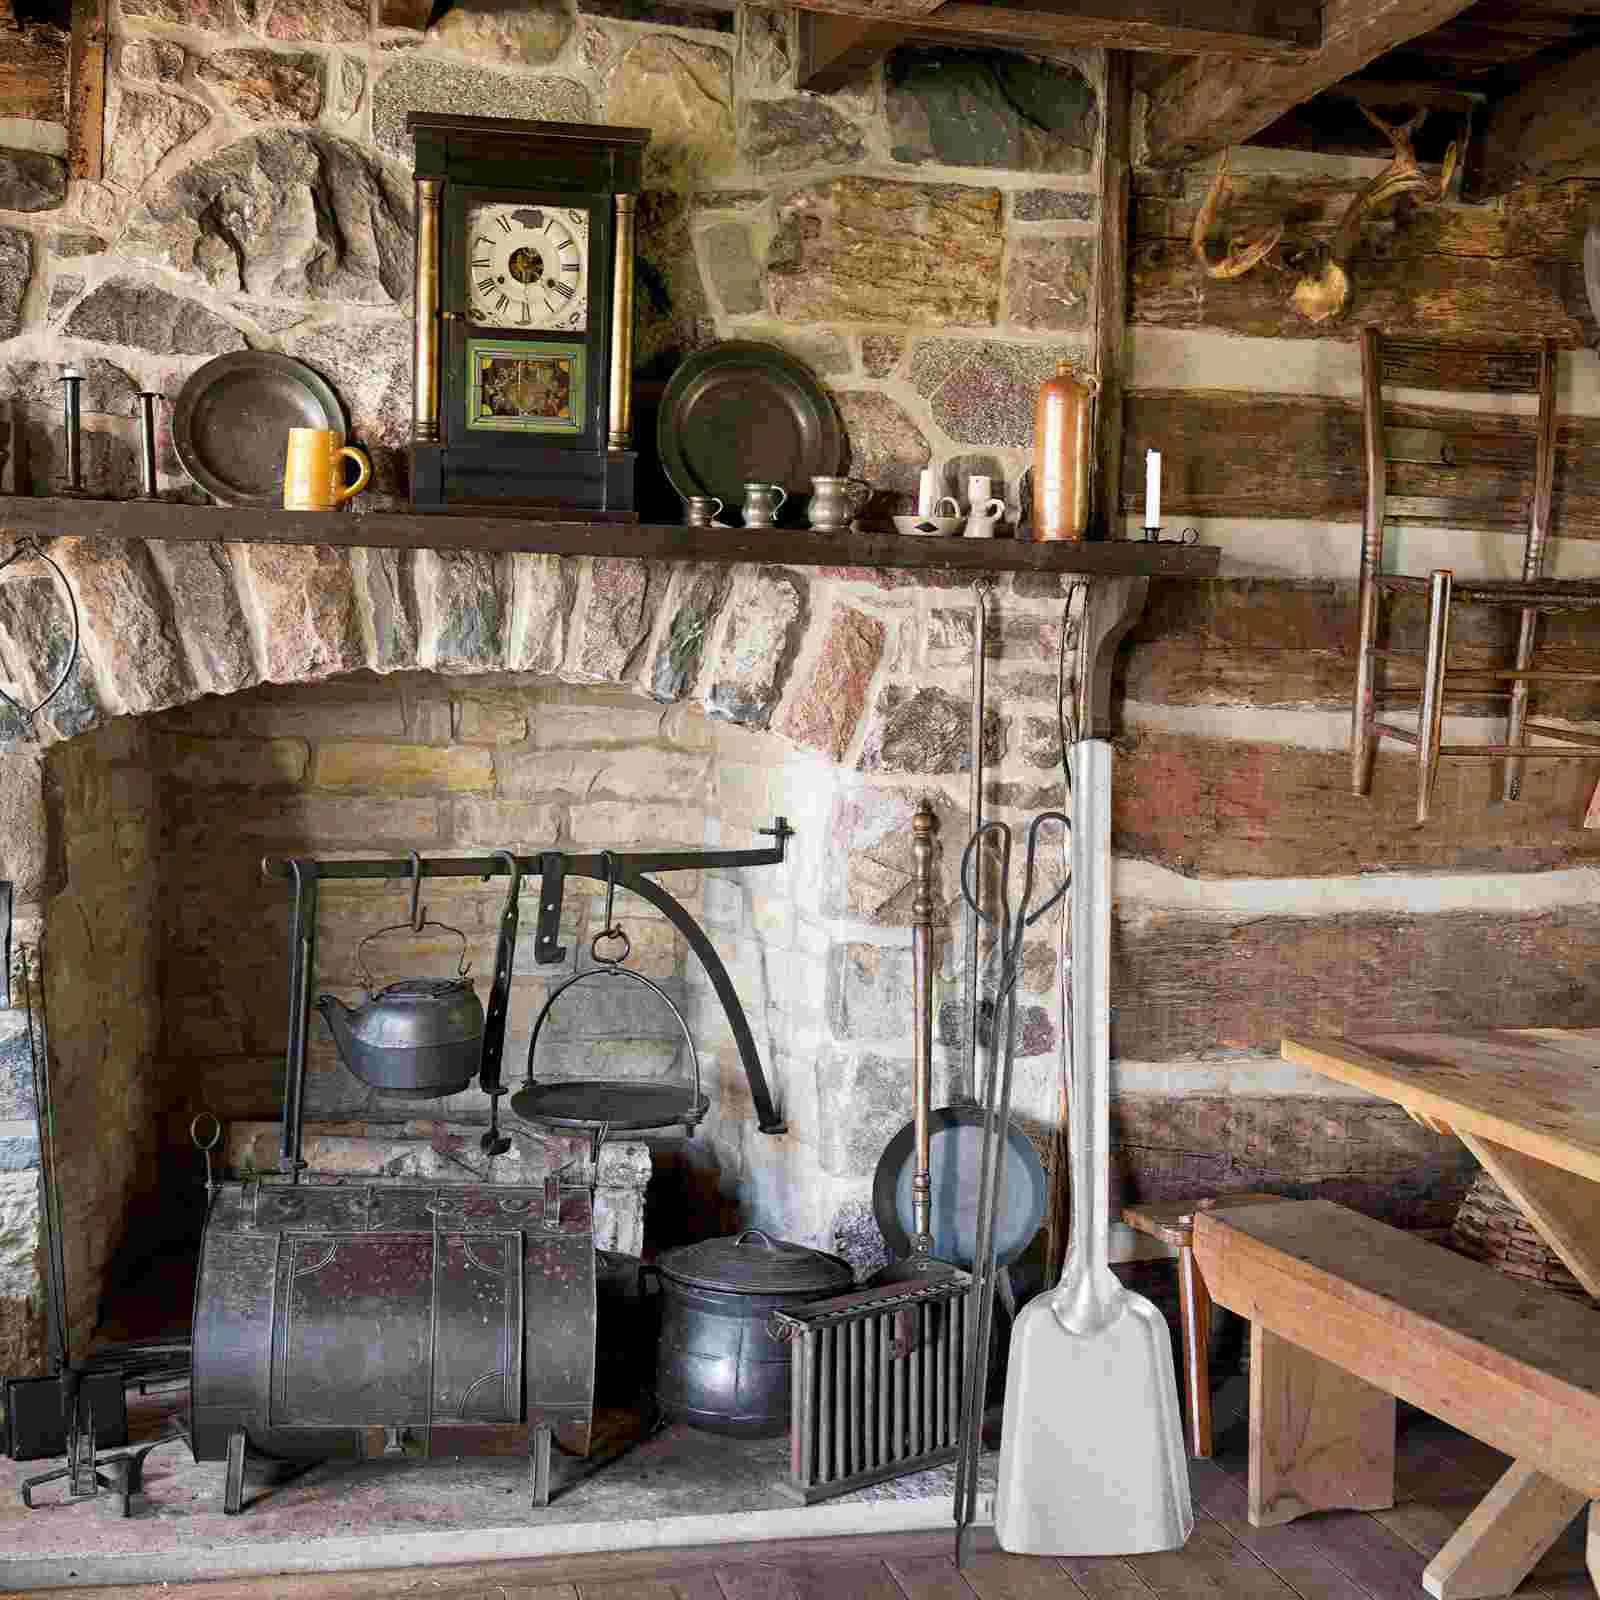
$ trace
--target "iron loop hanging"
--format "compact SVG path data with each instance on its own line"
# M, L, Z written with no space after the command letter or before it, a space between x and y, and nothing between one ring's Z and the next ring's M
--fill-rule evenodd
M590 949L591 958L598 967L613 968L625 963L631 954L631 942L628 935L614 920L615 876L611 850L602 850L601 856L605 877L606 895L603 925L591 940ZM603 957L600 952L601 942L621 943L621 954Z
M65 662L47 692L31 707L24 706L4 690L0 688L0 700L16 713L31 733L34 719L62 690L73 673L79 657L81 632L79 610L74 592L62 569L33 537L25 536L18 539L10 554L0 561L1 572L27 553L31 553L51 568L65 593L72 626L71 645Z

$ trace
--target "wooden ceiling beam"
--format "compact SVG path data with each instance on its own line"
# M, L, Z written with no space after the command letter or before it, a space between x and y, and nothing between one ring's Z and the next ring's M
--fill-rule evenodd
M1322 48L1298 63L1270 63L1237 59L1201 58L1184 64L1150 93L1145 124L1145 159L1153 165L1186 165L1251 138L1298 105L1362 69L1383 54L1435 28L1466 9L1472 0L1327 0Z
M1493 197L1529 180L1600 175L1600 125L1594 114L1595 87L1600 81L1600 45L1554 63L1524 79L1518 89L1491 108L1477 143L1467 183L1473 200Z
M874 21L866 18L806 11L799 12L796 86L805 92L834 92L907 38L907 26L902 20Z
M905 38L992 43L1018 48L1109 46L1125 50L1214 55L1260 62L1301 62L1318 51L1322 36L1319 6L1312 0L1271 3L1267 0L1018 0L1012 5L981 0L795 0L799 11L828 13L885 26L898 23Z

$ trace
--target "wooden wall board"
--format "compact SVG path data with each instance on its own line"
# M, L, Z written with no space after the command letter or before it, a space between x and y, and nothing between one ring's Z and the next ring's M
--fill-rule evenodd
M1523 798L1511 805L1500 803L1500 764L1486 761L1444 761L1435 792L1432 825L1416 827L1416 759L1399 752L1378 757L1369 796L1351 794L1348 756L1342 751L1315 751L1261 742L1203 738L1139 728L1120 736L1112 844L1118 853L1201 878L1311 878L1387 871L1522 872L1600 862L1600 831L1583 827L1588 802L1600 777L1600 759L1530 762L1525 769Z
M1209 279L1190 255L1188 233L1203 197L1187 185L1179 194L1138 193L1134 202L1131 320L1135 323L1219 329L1246 335L1299 338L1350 338L1369 323L1391 333L1461 339L1484 344L1514 344L1549 336L1565 349L1592 345L1600 333L1587 302L1582 273L1582 240L1593 185L1575 179L1511 196L1505 207L1403 206L1395 223L1370 225L1351 262L1352 296L1348 313L1339 321L1314 324L1297 315L1288 297L1295 275L1265 267L1230 281ZM1296 268L1294 250L1327 239L1361 183L1281 175L1241 177L1220 226L1229 232L1254 223L1289 221L1286 237L1273 259Z
M1353 679L1357 616L1354 584L1335 581L1238 578L1185 583L1153 580L1146 607L1117 662L1116 691L1121 698L1152 704L1348 710ZM1452 612L1451 663L1462 667L1505 666L1514 658L1517 617L1501 608L1461 605ZM1600 658L1600 616L1566 612L1540 619L1539 665L1568 671L1592 668ZM1425 641L1426 596L1399 594L1385 605L1384 647L1420 651ZM1541 684L1536 701L1544 714L1574 720L1600 718L1600 684ZM1450 703L1453 712L1489 714L1502 710L1505 703L1465 696ZM1415 677L1397 669L1393 682ZM1351 527L1352 549L1360 531Z
M1408 1229L1449 1227L1478 1167L1457 1140L1441 1138L1416 1124L1398 1106L1380 1101L1250 1095L1140 1095L1117 1095L1110 1106L1113 1165L1119 1204L1185 1201L1253 1188L1300 1198L1323 1198Z
M1339 1035L1391 1030L1600 1025L1600 909L1575 907L1540 913L1382 912L1303 917L1131 909L1123 902L1113 924L1113 1049L1118 1056L1154 1062L1236 1051L1271 1051L1285 1034Z
M62 30L45 25L19 27L0 26L0 117L34 119L63 125L66 121L67 35Z
M1143 391L1128 394L1125 406L1123 511L1137 511L1143 503L1130 468L1149 446L1164 451L1163 501L1173 516L1220 516L1359 521L1365 496L1360 409L1358 404L1325 397L1252 395L1235 391ZM1391 522L1461 520L1465 526L1491 524L1517 534L1525 531L1533 480L1535 436L1532 416L1457 411L1435 406L1388 406L1389 436L1411 455L1435 454L1435 460L1391 460L1388 475ZM1558 421L1552 532L1557 537L1600 538L1600 486L1592 467L1600 442L1600 420L1567 416ZM1394 497L1441 496L1463 502L1444 519L1397 514ZM1449 465L1436 457L1447 450Z

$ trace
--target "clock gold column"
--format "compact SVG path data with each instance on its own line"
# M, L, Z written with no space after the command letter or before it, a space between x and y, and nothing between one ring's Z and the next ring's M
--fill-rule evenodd
M617 193L615 197L615 230L611 349L608 416L609 420L608 446L613 450L626 450L630 444L634 310L634 227L637 196L630 193Z
M415 288L413 441L434 443L440 439L439 416L439 298L440 294L439 223L443 179L418 176L415 180L416 207L415 256Z

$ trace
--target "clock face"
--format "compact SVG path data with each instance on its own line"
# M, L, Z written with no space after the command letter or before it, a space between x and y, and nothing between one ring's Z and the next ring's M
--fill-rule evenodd
M496 201L469 208L466 215L466 303L469 320L481 326L582 332L587 327L589 218L586 209Z

